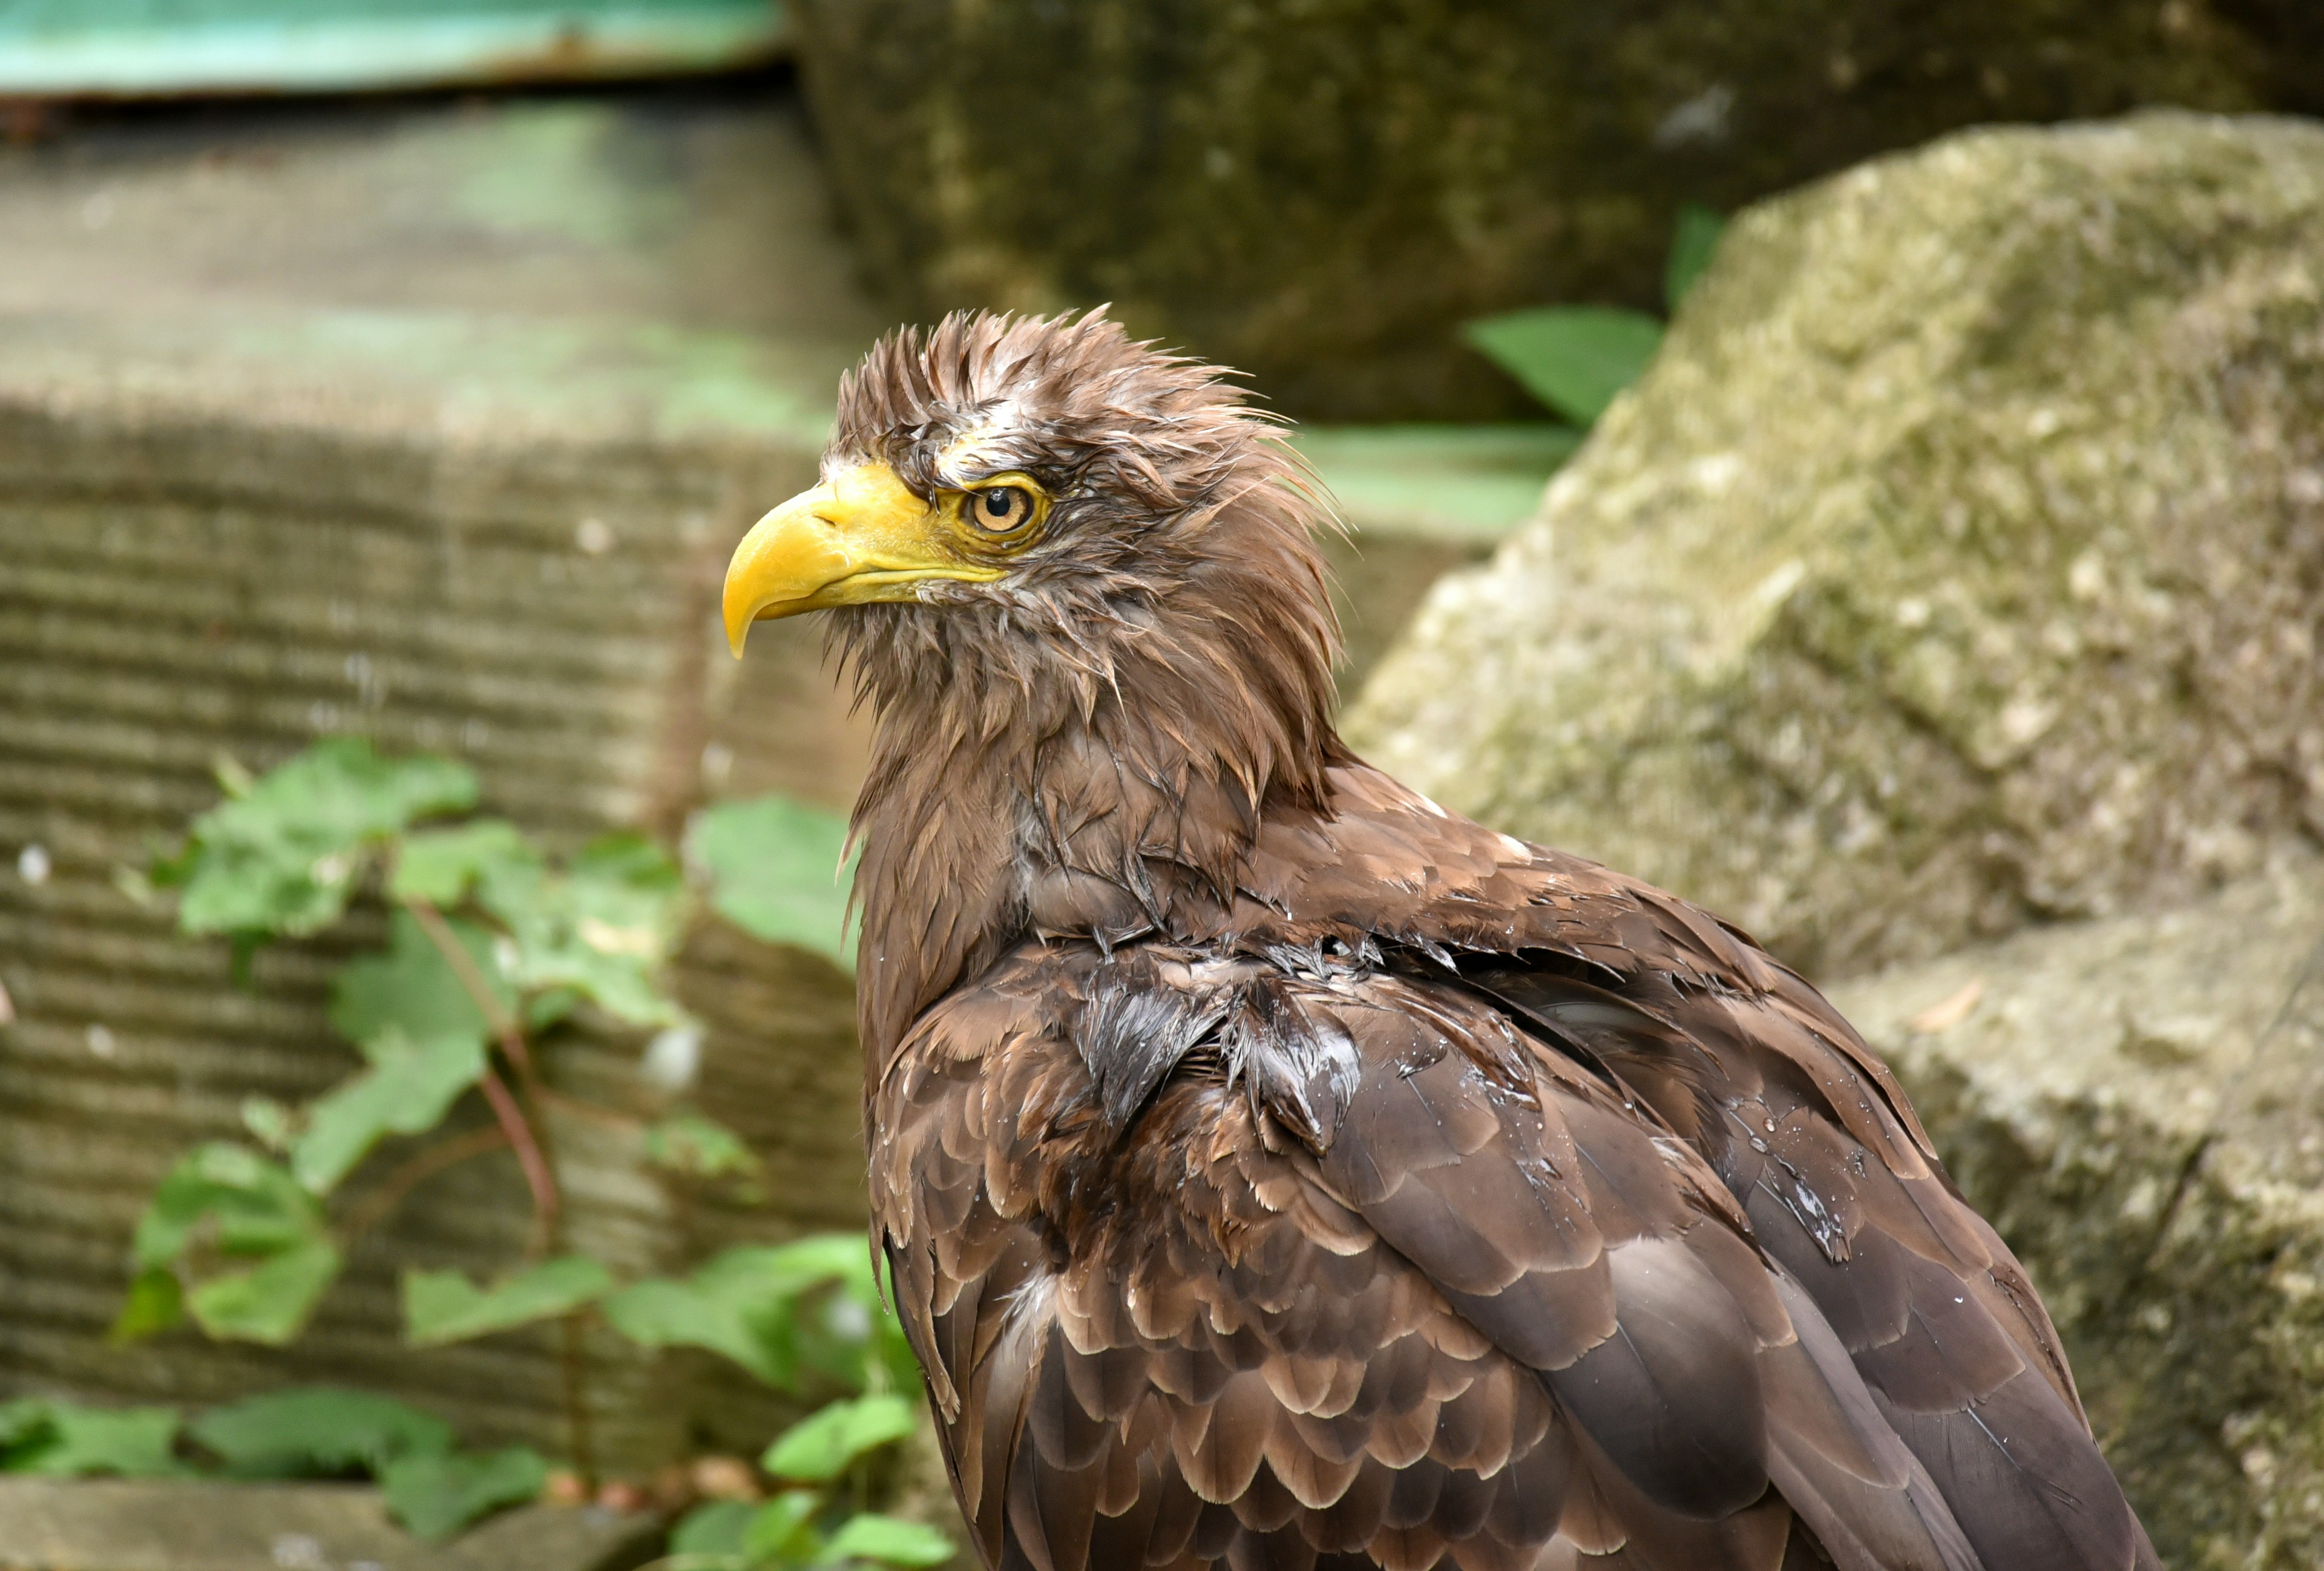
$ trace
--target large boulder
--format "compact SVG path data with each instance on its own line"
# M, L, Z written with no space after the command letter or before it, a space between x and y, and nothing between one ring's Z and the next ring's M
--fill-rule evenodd
M2034 929L2001 942L1837 986L1832 998L1902 1076L1959 1184L2020 1252L2057 1318L2098 1433L2169 1564L2181 1571L2294 1571L2324 1564L2324 1141L2318 1120L2324 1108L2324 861L2298 851L2214 895L2181 909Z
M1816 975L1940 954L2040 918L2088 916L2187 898L2257 867L2270 842L2324 829L2324 704L2317 671L2324 602L2324 126L2165 114L2066 130L1981 130L1870 165L1742 214L1652 367L1549 488L1540 514L1485 568L1444 579L1353 710L1350 733L1376 762L1491 824L1618 864L1718 909Z
M2109 1L1826 0L1390 5L1370 0L1266 5L1224 0L806 0L794 7L804 82L868 271L895 307L916 317L969 303L1041 310L1111 300L1131 325L1247 369L1282 408L1311 419L1452 417L1525 407L1516 389L1458 344L1456 324L1483 312L1563 299L1656 305L1674 215L1689 201L1726 208L1972 123L2107 116L2153 103L2221 111L2290 106L2315 92L2324 45L2298 0L2179 0L2127 7Z

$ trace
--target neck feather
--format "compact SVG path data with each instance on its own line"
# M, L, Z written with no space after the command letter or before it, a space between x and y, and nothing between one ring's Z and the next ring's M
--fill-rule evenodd
M1259 826L1272 816L1328 812L1327 770L1346 756L1331 722L1336 630L1305 531L1276 561L1245 553L1230 568L1182 579L1166 604L1137 603L1047 615L1041 606L880 605L856 608L838 631L879 721L872 765L853 818L864 855L857 883L863 915L859 1011L867 1061L877 1072L918 1013L1028 936L1116 945L1148 937L1194 942L1221 931Z

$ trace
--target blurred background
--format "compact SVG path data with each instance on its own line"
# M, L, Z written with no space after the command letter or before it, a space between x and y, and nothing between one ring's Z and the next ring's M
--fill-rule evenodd
M715 611L726 553L757 514L810 481L840 372L885 328L955 308L1086 309L1243 372L1339 498L1343 724L1368 756L1485 822L1616 863L1724 911L1825 987L1904 1077L1960 1184L2023 1254L2061 1324L2100 1437L2174 1567L2324 1565L2324 13L2304 0L0 0L0 1566L134 1571L486 1566L563 1571L949 1562L959 1529L865 1254L850 951L835 868L866 740L807 626L769 624L732 662Z

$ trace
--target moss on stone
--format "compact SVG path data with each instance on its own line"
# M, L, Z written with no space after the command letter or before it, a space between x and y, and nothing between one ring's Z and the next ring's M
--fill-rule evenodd
M2159 102L2220 111L2264 107L2318 72L2310 32L2246 0L2231 20L2207 0L2128 9L2099 0L1521 0L1490 6L1343 0L1261 5L1227 0L806 0L796 7L804 82L869 271L897 309L921 318L960 304L1046 310L1111 300L1131 325L1249 370L1278 406L1307 418L1447 418L1524 409L1517 389L1458 345L1457 322L1510 306L1572 299L1658 307L1665 250L1683 203L1727 208L1971 123L2090 117Z
M1351 734L1380 763L1488 822L1631 869L1734 917L1785 956L1826 975L1944 951L2040 917L2088 916L2191 894L2251 870L2270 837L2324 827L2324 716L2314 688L2324 576L2324 127L2163 114L2087 128L1971 132L1743 214L1654 366L1549 488L1541 515L1485 569L1444 580L1353 710Z

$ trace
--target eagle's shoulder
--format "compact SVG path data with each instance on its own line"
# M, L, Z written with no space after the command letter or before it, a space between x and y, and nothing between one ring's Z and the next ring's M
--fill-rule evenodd
M1309 948L1029 946L925 1016L883 1080L876 1110L873 1205L903 1318L927 1366L964 1510L995 1566L1240 1564L1360 1552L1392 1565L1527 1566L1553 1542L1599 1554L1632 1542L1661 1563L1773 1569L1803 1520L1936 1566L1972 1564L1927 1474L1878 1419L1846 1353L1799 1289L1761 1255L1741 1207L1701 1155L1600 1074L1526 1035L1497 1003L1446 979L1394 970L1375 947L1320 941Z

